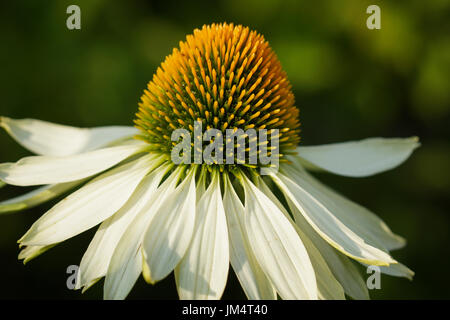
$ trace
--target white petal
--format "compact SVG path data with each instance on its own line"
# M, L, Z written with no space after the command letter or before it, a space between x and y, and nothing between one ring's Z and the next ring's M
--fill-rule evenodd
M227 175L225 175L225 181L224 208L226 214L230 243L230 262L248 299L253 300L273 300L277 299L276 292L272 285L258 263L256 258L253 253L245 230L244 219L245 210Z
M148 172L154 159L154 155L146 155L139 159L123 165L107 172L93 180L57 204L33 224L29 231L18 241L25 245L46 245L66 240L96 225L109 217L122 207L129 198L138 184Z
M303 186L298 185L289 178L280 173L270 175L288 199L292 201L315 231L321 235L324 239L334 247L345 254L359 261L370 264L377 265L388 265L391 263L397 263L387 253L366 243L363 238L351 231L347 226L334 216L332 212L326 207Z
M146 203L125 231L113 253L108 269L105 280L104 289L104 299L124 299L129 293L140 274L142 270L143 258L141 247L145 231L155 214L166 199L171 197L181 173L181 169L177 168L162 184L152 195L146 198Z
M162 178L167 171L169 167L164 164L143 179L129 199L122 208L112 216L103 222L100 226L84 255L80 264L79 279L77 285L77 289L83 286L87 286L98 278L105 276L113 253L125 231L136 216L142 209L156 190ZM160 163L154 161L148 169L151 170Z
M196 185L196 202L197 204L205 192L206 190L206 173L208 172L206 168L202 167L201 170L199 178Z
M57 244L51 244L53 245L41 246L27 246L22 249L19 254L18 259L21 260L23 259L23 263L25 264L48 250L55 246Z
M370 298L366 282L352 260L332 247L324 241L322 247L318 246L319 247L331 270L342 286L346 294L356 300L368 300Z
M332 273L320 251L306 234L295 223L294 226L306 249L316 275L318 294L319 299L326 300L345 300L344 290ZM281 210L288 220L291 220L289 214L284 207L261 178L259 177L257 187Z
M102 279L100 278L98 278L85 285L82 289L81 293L84 294L85 292L99 281ZM80 289L76 287L75 289L77 290ZM77 280L77 282L79 278L78 276ZM78 273L79 275L79 271L80 271L79 269Z
M38 155L57 156L66 156L97 149L119 139L132 136L138 133L137 129L133 127L118 126L100 127L89 129L61 125L44 121L32 119L23 119L17 120L4 117L0 117L0 126L4 128L16 141L26 148Z
M163 279L173 270L183 257L190 243L194 229L196 206L196 192L195 177L196 169L192 169L188 175L167 200L163 203L151 222L145 234L143 242L144 256L147 266L144 270L143 275L146 281L152 284Z
M383 273L391 276L398 277L403 277L408 279L411 280L413 279L415 272L410 269L406 266L400 263L395 263L397 264L392 264L386 267L384 266L379 267L382 274ZM363 263L366 267L369 265L364 264Z
M405 245L405 240L401 237L392 233L388 226L379 218L374 214L365 208L345 198L321 183L299 166L296 166L295 174L291 168L286 166L285 168L287 175L294 179L296 183L303 186L320 202L326 207L341 221L354 232L363 238L368 243L378 248L385 250L391 250L400 248Z
M199 300L219 299L222 295L226 284L229 266L229 253L228 234L225 215L222 200L220 188L219 177L215 173L212 181L198 203L195 227L195 232L191 244L184 257L175 270L175 274L178 292L180 299L201 299Z
M306 248L315 272L317 281L318 295L319 299L326 300L345 300L344 289L334 276L324 258L319 250L309 238L299 228L295 228L300 236L302 241Z
M311 169L322 169L336 174L353 177L361 177L368 176L394 168L403 163L420 144L417 137L403 139L399 138L372 138L356 141L315 146L298 147L297 152L305 165Z
M36 189L23 195L10 199L0 202L0 214L4 213L17 211L26 209L31 208L45 202L50 200L64 193L81 184L83 180L82 180L60 184L47 185Z
M313 229L293 203L288 198L287 200L288 204L297 225L313 243L325 260L328 266L335 277L342 286L346 294L355 299L362 300L369 299L369 293L365 282L360 273L350 259L332 247L316 232Z
M9 184L23 186L63 183L82 179L98 173L110 168L125 159L144 150L146 144L142 142L134 141L124 145L101 149L89 152L66 157L38 156L27 157L22 159L15 163L6 163L0 164L0 179Z
M281 297L284 299L318 299L315 274L307 252L299 236L291 223L278 208L266 195L256 188L248 178L242 175L242 181L245 192L245 226L251 246L260 265Z

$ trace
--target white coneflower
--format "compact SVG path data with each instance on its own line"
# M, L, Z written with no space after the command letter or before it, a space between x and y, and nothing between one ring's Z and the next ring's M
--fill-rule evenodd
M394 168L406 160L418 145L417 138L399 139L372 138L360 141L298 148L300 137L298 113L287 77L274 53L261 35L244 27L230 24L214 24L195 31L162 64L145 90L134 127L104 127L89 129L74 128L31 119L17 120L1 117L1 126L19 143L37 155L24 158L15 163L0 164L0 179L7 184L22 186L45 185L25 195L0 203L0 212L16 211L32 207L79 187L37 220L19 241L22 248L19 258L28 261L55 245L100 224L80 264L77 287L87 289L104 276L104 299L126 298L141 273L149 284L160 281L174 271L178 293L181 299L219 299L225 289L230 262L248 299L317 299L368 298L367 288L351 259L366 265L377 265L386 274L411 278L413 272L392 258L389 252L404 245L406 241L391 232L383 221L366 209L339 195L316 180L307 170L320 170L351 177L364 177ZM177 128L194 134L196 122L206 129L216 128L225 135L226 129L266 129L279 140L279 145L258 142L258 155L263 149L280 161L280 171L263 162L249 163L250 152L243 161L214 163L175 164L171 157L175 144L170 137ZM268 169L268 175L261 175L261 168Z

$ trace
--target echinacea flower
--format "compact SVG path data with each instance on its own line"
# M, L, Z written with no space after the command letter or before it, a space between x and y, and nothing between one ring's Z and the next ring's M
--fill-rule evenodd
M350 177L365 177L396 167L406 160L419 144L417 138L397 139L374 138L358 141L317 146L300 146L299 114L290 85L277 57L261 35L244 27L231 24L214 24L193 32L162 64L145 90L134 127L105 127L82 129L29 119L18 120L2 117L0 124L16 141L37 155L24 158L15 163L0 164L0 178L4 183L19 186L42 186L27 194L0 203L0 212L16 211L32 207L78 188L37 220L19 241L22 251L18 257L26 262L54 246L100 224L80 264L77 287L85 290L104 277L104 299L121 299L126 297L141 274L149 284L160 281L174 271L178 293L181 299L220 299L225 288L230 263L248 299L345 299L345 294L356 299L368 298L367 287L351 259L365 265L376 265L386 274L411 278L414 273L392 257L389 251L403 247L406 241L395 234L374 214L323 185L307 171L319 170ZM242 160L207 163L174 163L171 154L176 144L171 133L178 129L195 134L195 122L207 129L215 128L224 136L226 129L265 129L279 143L258 142L256 154L267 153L279 160L279 169L261 161L249 164L250 152ZM260 168L268 169L266 176L261 173Z

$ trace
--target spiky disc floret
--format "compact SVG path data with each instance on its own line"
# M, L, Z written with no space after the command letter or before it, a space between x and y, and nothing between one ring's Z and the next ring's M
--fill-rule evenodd
M142 96L135 124L141 131L140 138L149 142L152 147L162 152L169 153L175 143L171 141L171 131L182 127L193 133L195 121L200 121L205 129L215 128L224 131L228 129L279 129L279 141L281 153L285 149L295 147L299 141L299 111L296 107L290 83L278 59L263 36L243 26L223 23L204 26L201 30L197 29L168 56L159 68Z

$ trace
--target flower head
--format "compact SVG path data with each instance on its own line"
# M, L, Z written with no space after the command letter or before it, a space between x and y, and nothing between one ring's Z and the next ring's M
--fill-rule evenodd
M76 288L87 289L105 276L104 297L108 299L126 298L140 274L152 285L174 272L179 296L183 299L218 299L223 295L230 263L249 299L344 299L346 295L360 300L368 297L366 285L351 260L367 265L377 265L383 273L411 278L414 273L391 257L390 251L402 247L406 241L394 233L374 214L323 185L308 172L320 170L351 177L364 177L394 168L407 159L418 145L417 138L397 139L376 138L319 146L299 146L299 120L290 86L277 58L261 35L241 26L222 24L202 27L180 44L160 67L143 95L136 121L137 127L101 127L89 129L74 128L31 119L16 120L2 117L0 124L15 140L38 155L24 158L15 163L0 164L0 178L3 183L21 186L45 185L29 193L0 203L0 213L26 209L78 188L38 219L19 241L22 250L19 257L26 262L54 246L95 226L100 225L81 261ZM262 163L251 165L245 161L252 159L251 136L245 134L245 143L233 144L233 151L243 145L246 157L236 164L228 158L222 163L175 163L171 156L175 145L171 134L179 128L196 135L195 123L217 131L215 138L226 135L226 130L268 130L280 143L257 141L256 155L268 151L283 159L279 171L270 168L264 176L257 169ZM187 145L185 152L198 147L195 142Z
M263 36L240 25L226 24L212 24L196 30L170 54L158 69L143 96L135 123L142 133L142 138L159 150L167 152L171 150L174 144L169 133L179 128L184 128L194 133L194 122L200 122L206 129L215 128L224 132L227 129L279 129L280 149L295 148L299 142L299 125L298 112L288 79L278 59Z

